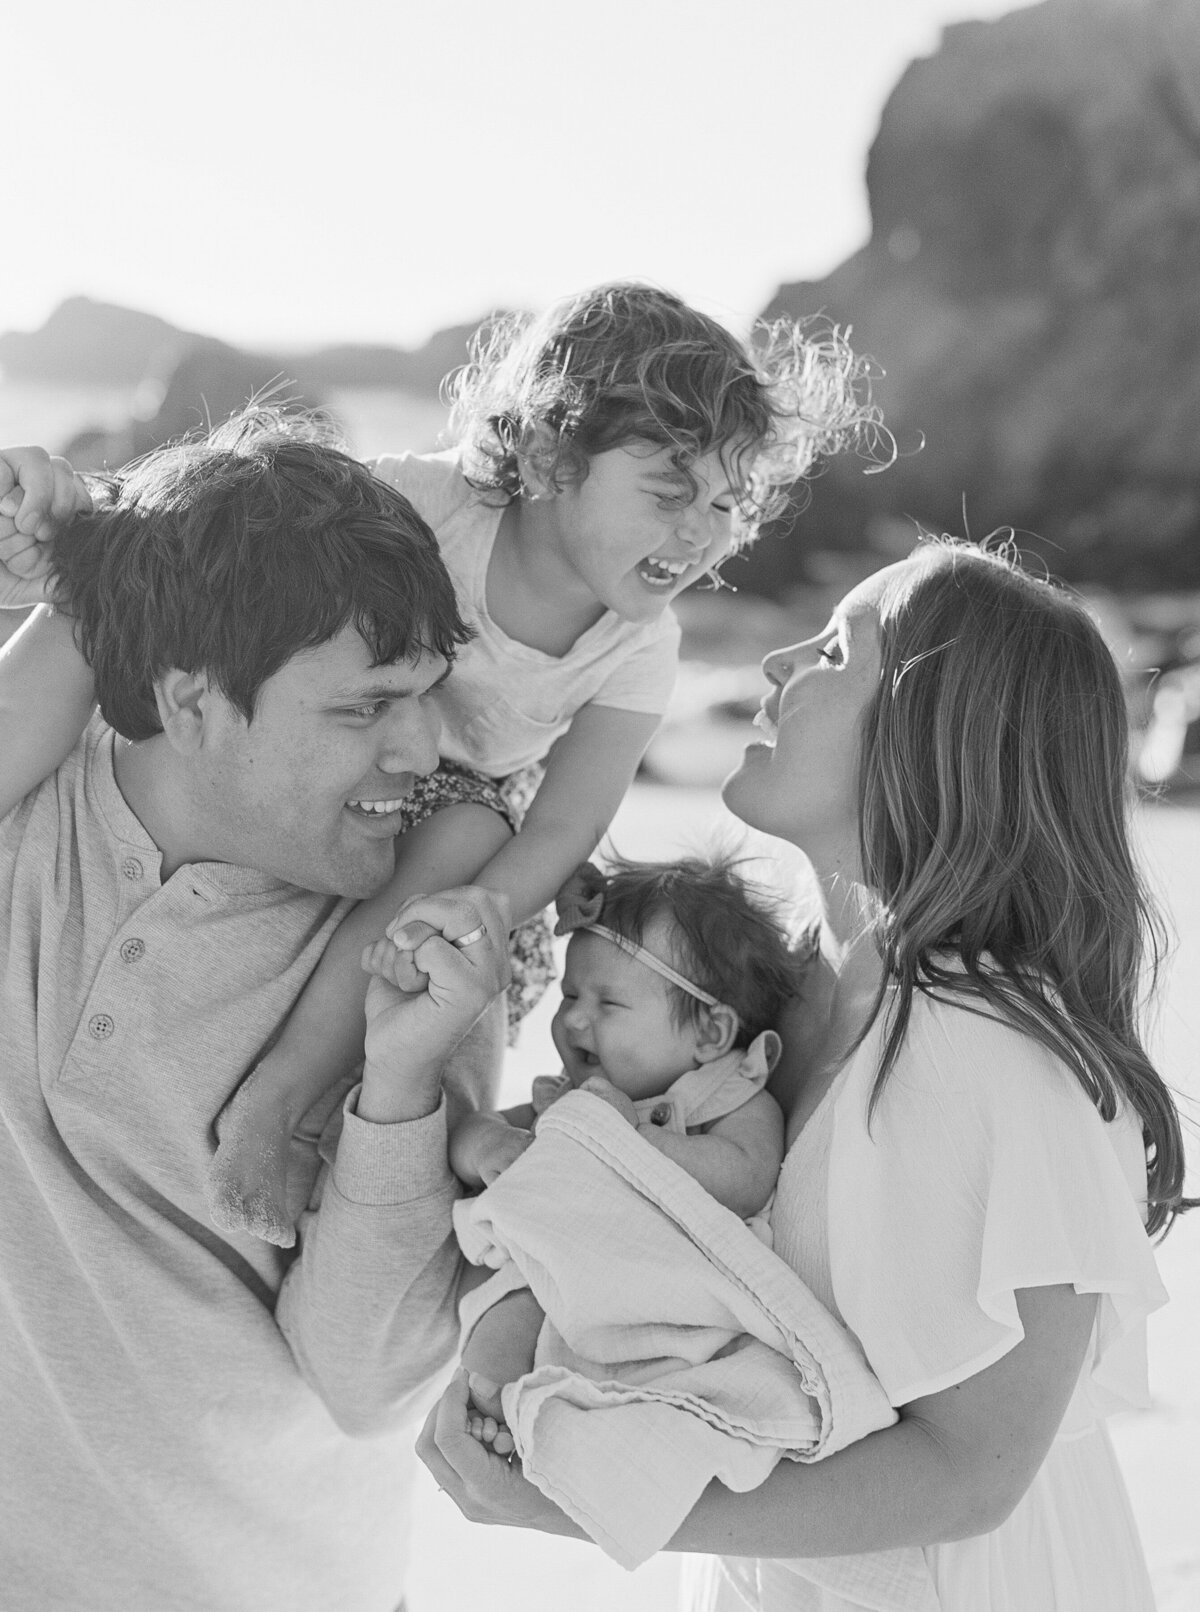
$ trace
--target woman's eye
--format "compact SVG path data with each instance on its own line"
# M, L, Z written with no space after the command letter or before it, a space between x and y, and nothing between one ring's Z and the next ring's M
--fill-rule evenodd
M819 650L820 659L827 665L839 665L843 664L842 648L839 639L833 638Z

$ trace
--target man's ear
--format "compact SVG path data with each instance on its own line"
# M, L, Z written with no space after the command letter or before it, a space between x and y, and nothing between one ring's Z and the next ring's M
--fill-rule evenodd
M172 667L157 678L155 684L155 697L164 734L174 749L183 756L193 754L199 750L203 739L206 701L209 694L209 682L202 673L188 673Z
M718 1003L711 1007L706 1007L699 1031L696 1055L700 1063L711 1061L729 1051L736 1040L740 1027L740 1017L732 1007L724 1003Z

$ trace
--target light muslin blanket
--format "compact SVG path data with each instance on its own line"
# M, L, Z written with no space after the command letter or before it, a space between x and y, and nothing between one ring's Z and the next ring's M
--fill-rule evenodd
M503 1406L526 1476L623 1566L634 1568L667 1543L712 1477L738 1492L758 1487L781 1457L817 1460L897 1419L854 1339L818 1302L799 1278L740 1221L600 1099L579 1090L565 1096L540 1118L534 1143L484 1193L455 1205L455 1227L467 1259L497 1271L463 1303L464 1332L504 1292L529 1285L546 1314L533 1372L504 1388Z

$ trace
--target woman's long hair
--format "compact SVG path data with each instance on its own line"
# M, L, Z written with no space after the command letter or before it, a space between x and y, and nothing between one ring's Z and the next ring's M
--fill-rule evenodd
M1141 1118L1148 1165L1149 1232L1165 1230L1183 1207L1184 1155L1179 1120L1170 1092L1148 1058L1137 1032L1143 982L1153 987L1165 948L1165 930L1139 876L1129 837L1128 725L1124 694L1114 660L1087 611L1068 593L1021 570L1010 556L940 539L917 551L911 584L899 586L881 613L882 680L865 717L859 773L860 853L864 877L881 904L878 933L885 971L871 1023L891 996L883 1055L871 1100L872 1110L901 1048L917 990L998 1016L1064 1061L1106 1121L1128 1100Z

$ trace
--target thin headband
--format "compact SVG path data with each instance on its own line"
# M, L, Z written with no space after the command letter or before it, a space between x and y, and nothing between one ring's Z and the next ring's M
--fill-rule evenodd
M716 1007L719 1003L719 999L699 987L644 947L630 940L607 927L597 923L589 923L579 926L586 932L592 933L606 939L628 955L638 960L672 983L709 1007Z

